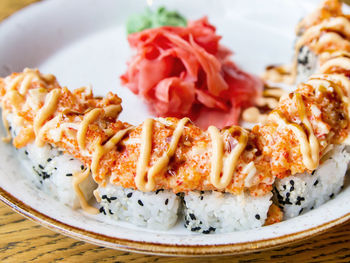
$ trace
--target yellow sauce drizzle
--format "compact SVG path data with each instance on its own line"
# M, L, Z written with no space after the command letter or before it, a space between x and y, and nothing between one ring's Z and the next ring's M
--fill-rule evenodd
M121 105L109 105L104 108L104 112L105 116L115 118L117 118L122 109Z
M87 113L84 117L82 122L80 124L79 128L77 132L77 138L78 144L80 149L84 150L85 148L85 140L87 129L88 129L88 125L96 120L100 115L103 111L102 109L98 108L96 108Z
M232 180L235 169L239 158L241 154L245 148L248 140L248 132L243 129L240 129L240 136L238 140L238 145L230 152L228 156L224 161L224 144L223 139L219 130L215 126L211 126L207 129L212 140L213 150L211 162L211 167L210 178L211 182L215 187L219 189L223 189L227 187ZM224 174L220 177L222 169Z
M293 123L288 122L286 118L282 114L281 112L277 110L273 112L269 115L269 120L275 121L278 124L286 127L292 130L300 144L300 150L303 158L303 162L306 168L310 170L313 170L317 168L319 163L319 143L315 135L314 135L312 127L305 113L305 107L301 95L295 92L294 97L297 103L301 122L303 123L309 134L309 139L304 130L300 125Z
M96 201L100 203L102 200L100 195L98 189L95 189L93 192L94 198L95 196Z
M27 73L23 79L23 80L19 88L19 92L21 95L25 95L27 92L30 85L30 84L36 75L31 72L29 73Z
M139 190L145 190L145 182L144 184L145 179L146 171L150 157L152 148L152 132L153 124L154 120L149 118L144 121L142 129L141 138L140 155L139 159L137 163L136 172L135 183Z
M155 187L155 183L154 179L155 175L161 173L167 166L172 156L175 154L178 143L183 133L184 128L186 124L189 120L188 118L182 118L178 123L173 133L171 141L168 149L147 172L146 169L150 159L152 142L152 132L153 120L149 119L145 121L143 126L141 138L142 142L141 141L140 157L137 166L135 181L137 188L143 191L153 191Z
M100 159L108 152L112 150L122 139L126 134L129 131L134 127L130 127L119 131L103 145L100 144L100 139L99 141L96 145L95 151L93 152L92 159L91 170L93 174L97 174L98 172L98 168Z
M99 212L100 211L96 208L92 206L90 206L83 193L80 188L80 184L86 180L90 174L90 168L88 167L85 171L81 172L77 172L73 174L73 187L78 198L81 206L83 210L91 214L98 214Z
M328 71L334 67L338 67L343 69L346 70L350 70L350 60L349 58L341 57L338 57L331 59L326 62L322 65L320 69L320 73L328 73Z
M57 88L50 91L45 100L45 104L44 105L38 112L37 116L35 116L34 121L34 130L36 137L35 143L40 147L43 146L43 142L41 138L41 137L38 136L40 129L46 120L56 111L61 93L60 89Z

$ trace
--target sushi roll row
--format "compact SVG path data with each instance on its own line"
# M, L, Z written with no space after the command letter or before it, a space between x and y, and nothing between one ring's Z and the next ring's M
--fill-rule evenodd
M35 70L26 70L0 80L0 98L4 124L12 135L14 146L22 152L29 163L38 186L62 202L72 206L79 202L83 209L91 213L101 213L114 219L126 221L149 228L167 229L173 226L179 218L183 218L185 227L192 231L206 234L241 230L259 227L270 222L278 222L282 217L282 208L286 219L319 205L337 193L341 187L349 158L342 145L348 140L350 127L348 102L350 81L336 71L311 77L307 83L299 85L294 93L282 98L278 106L268 117L266 123L249 130L234 126L220 130L212 126L205 132L186 119L167 118L147 119L140 125L134 126L118 120L121 99L110 93L104 98L94 98L89 89L80 89L72 92L65 88L61 88L53 76L46 76ZM89 199L93 194L98 204L98 208L93 206ZM332 184L330 188L324 187L328 182ZM318 180L319 186L311 187ZM272 200L281 207L273 206ZM331 169L337 176L328 173ZM340 70L334 67L329 70Z

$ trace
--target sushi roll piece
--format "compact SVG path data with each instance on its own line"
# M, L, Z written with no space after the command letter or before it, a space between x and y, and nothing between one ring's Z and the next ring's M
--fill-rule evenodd
M62 149L58 148L46 143L39 148L34 141L18 149L21 159L28 172L25 173L28 179L39 189L60 202L74 209L81 207L81 200L90 200L93 196L93 191L97 186L97 185L90 175L78 185L80 191L79 195L74 189L74 176L86 170L86 168L82 162L67 153ZM7 114L7 121L12 139L14 138L20 133L23 128L15 122L13 114Z
M292 218L318 207L337 195L342 188L347 170L347 166L350 159L350 154L345 150L344 146L333 146L335 147L323 157L322 164L315 170L311 173L298 174L281 179L277 179L274 187L275 199L276 203L281 207L284 213L284 219Z
M40 74L37 70L25 69L23 74L14 74L13 78L5 79L0 79L0 84L12 86L9 100L2 101L2 108L7 102L16 108L14 111L8 112L3 107L2 112L3 121L8 135L2 140L8 142L12 141L20 156L21 160L28 172L25 173L28 179L33 182L36 187L55 199L64 204L75 209L81 207L90 213L96 213L97 209L89 206L88 202L93 196L93 191L97 186L92 177L87 166L81 161L68 153L65 149L39 139L32 122L41 122L40 117L40 113L44 115L48 112L50 107L49 103L45 106L49 92L59 87L54 76ZM18 114L21 106L23 111L34 110L38 111L36 116L29 116ZM76 96L89 98L89 90L84 88L77 91ZM51 131L59 140L62 135L58 130L52 129ZM23 98L29 98L25 105L20 105L19 102L23 102ZM16 93L15 88L18 84L20 87L20 91ZM74 107L69 110L65 109L63 114L68 114ZM83 179L79 177L84 173L86 175ZM71 103L78 102L72 98ZM29 117L32 121L28 122Z
M166 230L174 226L178 219L179 208L181 204L180 197L171 191L160 189L153 192L144 192L128 188L124 188L120 186L116 186L108 183L105 187L101 186L94 192L100 205L100 212L105 215L117 221L123 221L131 223L135 225L155 229Z
M86 169L83 163L76 159L71 155L66 153L61 149L53 147L50 145L46 145L40 148L32 143L21 149L22 157L25 165L28 170L27 177L40 189L60 202L75 209L80 208L80 200L74 189L74 175L83 171ZM85 200L90 200L92 197L93 190L98 186L93 180L91 175L79 185Z
M263 196L253 197L247 193L243 193L239 195L234 195L227 193L223 193L215 191L192 191L184 195L184 215L185 227L191 231L205 234L216 233L226 233L234 231L251 229L260 227L264 225L266 220L269 209L272 203L271 198L273 193L269 193Z
M348 40L350 36L350 22L348 17L342 11L342 3L338 0L325 0L317 10L303 19L297 26L297 38L295 46L294 71L294 75L297 83L306 81L312 74L320 72L320 67L330 59L348 54L350 50L350 43Z

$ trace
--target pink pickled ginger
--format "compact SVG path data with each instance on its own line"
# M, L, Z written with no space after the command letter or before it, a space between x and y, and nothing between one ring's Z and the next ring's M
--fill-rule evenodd
M204 129L211 125L221 128L226 126L238 124L240 114L242 109L254 105L256 99L261 93L264 84L259 78L243 71L230 60L231 51L219 44L220 36L216 35L216 28L209 23L205 16L204 18L190 22L187 27L161 27L130 34L128 40L131 47L137 51L128 63L128 69L121 77L122 84L127 86L132 92L140 96L155 115L161 117L172 116L181 118L187 116L199 126Z

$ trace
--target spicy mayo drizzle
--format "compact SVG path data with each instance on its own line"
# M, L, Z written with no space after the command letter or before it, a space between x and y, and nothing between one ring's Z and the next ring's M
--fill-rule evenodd
M144 122L142 130L141 140L140 157L137 166L135 181L137 188L143 191L153 191L155 187L155 182L154 177L161 172L166 168L171 158L175 153L178 144L181 137L183 133L184 128L186 124L189 120L188 118L183 118L178 122L177 126L174 131L172 137L169 147L165 153L161 156L153 166L149 168L147 173L147 167L150 160L151 153L152 147L152 133L153 121L152 119L148 119Z
M313 170L317 168L319 163L319 143L313 131L311 124L308 119L305 112L305 107L300 93L294 93L294 98L298 107L299 117L304 126L307 130L309 137L306 133L302 126L298 125L299 124L289 122L283 115L279 110L276 110L269 115L269 120L270 120L280 125L292 130L298 141L299 141L300 149L305 167L310 170Z
M85 197L83 193L80 188L80 184L83 182L89 177L90 173L90 169L89 167L84 171L80 171L73 174L73 187L78 198L81 206L83 210L91 214L98 214L99 212L100 211L96 208L92 206L90 206Z
M232 180L237 163L239 158L241 154L245 148L248 141L248 132L243 129L239 128L240 134L238 139L238 143L235 147L229 154L227 158L224 158L224 144L222 136L218 128L211 126L208 128L208 132L211 138L213 150L212 154L211 165L210 180L213 185L217 188L221 190L227 187Z
M41 136L38 136L40 131L40 130L45 122L51 117L56 110L58 106L58 102L61 94L61 90L57 88L50 91L45 100L45 104L44 105L39 111L37 115L35 116L34 121L34 132L36 136L35 142L37 146L41 147L45 144L44 143Z

